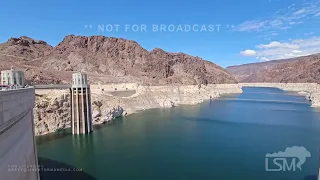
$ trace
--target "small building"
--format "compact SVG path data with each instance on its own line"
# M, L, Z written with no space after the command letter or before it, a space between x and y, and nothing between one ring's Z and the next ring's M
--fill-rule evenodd
M5 85L12 85L23 86L25 85L24 72L22 71L18 71L13 69L13 67L11 67L11 70L7 70L1 71L1 82L0 84Z
M86 134L92 131L93 130L92 125L91 102L90 89L90 85L88 84L87 75L79 72L78 73L74 73L72 76L71 99L71 105L72 103L71 109L72 115L71 113L72 119L72 133L75 134Z

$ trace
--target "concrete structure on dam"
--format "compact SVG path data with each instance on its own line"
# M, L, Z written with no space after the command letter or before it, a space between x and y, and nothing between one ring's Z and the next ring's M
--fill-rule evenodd
M71 119L72 133L75 134L86 134L92 131L93 130L92 123L92 117L90 89L90 85L88 84L87 75L85 74L79 73L75 73L72 75L73 83L72 81L71 96L71 113L72 111Z
M0 180L39 180L39 171L35 168L38 168L36 145L34 137L34 132L33 111L35 100L35 92L33 88L20 88L22 89L4 90L0 91Z
M1 82L0 84L5 85L15 85L22 86L22 88L25 84L24 73L21 71L14 70L12 66L10 70L1 71Z

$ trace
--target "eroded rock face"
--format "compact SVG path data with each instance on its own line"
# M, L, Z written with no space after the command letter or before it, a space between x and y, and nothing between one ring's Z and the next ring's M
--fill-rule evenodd
M109 109L108 107L102 107L104 102L97 100L93 102L92 105L93 113L92 111L93 124L100 124L104 123L109 122L115 118L118 117L122 116L124 111L122 107L118 105Z
M34 114L35 134L37 135L41 135L58 131L66 128L71 127L71 114L70 95L68 91L60 90L54 90L44 95L36 95L36 102L34 110ZM122 106L116 105L109 107L103 106L103 102L98 100L92 101L92 110L93 124L100 124L108 122L117 117L122 116L123 111Z
M59 93L61 92L58 93L54 93L47 96L36 96L36 102L34 110L35 135L39 135L57 131L71 126L71 114L70 99L70 95L66 92Z

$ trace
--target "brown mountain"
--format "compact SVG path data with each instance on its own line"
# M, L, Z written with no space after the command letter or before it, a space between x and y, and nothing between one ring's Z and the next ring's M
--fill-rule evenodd
M313 55L289 59L271 61L259 63L245 64L244 65L227 67L226 70L231 73L241 82L279 82L288 83L293 82L291 83L313 82L320 83L320 54Z
M24 36L18 38L10 38L7 42L0 44L0 70L10 69L12 65L15 69L20 69L26 71L26 78L32 82L47 83L54 83L62 81L57 79L54 75L46 74L42 74L41 69L37 66L29 66L25 64L28 62L37 59L41 58L49 54L52 49L52 47L45 42L40 40L40 41Z
M22 59L24 58L25 60L38 58L47 55L52 49L52 47L45 42L40 40L41 41L34 40L28 37L24 36L23 36L19 38L10 38L6 43L0 44L0 51L2 55L14 56L18 56Z
M78 71L88 73L91 83L124 82L141 82L145 84L154 84L154 85L175 83L180 84L196 84L219 83L233 83L237 82L233 76L228 73L222 68L208 61L182 53L170 53L158 48L148 51L141 47L137 42L120 38L115 38L100 36L92 36L88 37L71 35L66 37L56 47L52 47L43 41L37 41L26 37L12 38L5 43L0 45L0 53L4 63L0 64L1 69L13 66L26 70L26 77L30 79L32 83L36 84L51 83L69 83L71 79L71 73Z
M22 62L25 62L32 59L43 57L47 54L52 50L52 47L45 42L43 41L37 41L25 36L23 36L19 38L10 38L6 43L0 44L0 67L1 69L5 68L6 69L12 65L16 65Z

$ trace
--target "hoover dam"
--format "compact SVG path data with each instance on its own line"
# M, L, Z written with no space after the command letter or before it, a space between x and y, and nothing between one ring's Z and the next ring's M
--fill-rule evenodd
M143 110L151 109L128 117L128 123L139 123L143 119L151 118L153 113L158 113L158 121L154 121L154 131L158 128L157 123L163 122L160 117L167 119L172 117L181 121L187 116L189 117L198 116L202 119L208 115L212 115L218 118L231 118L229 122L238 121L237 119L251 119L256 122L263 112L254 114L255 119L252 119L252 113L251 109L240 109L250 105L257 104L263 108L267 107L272 109L276 107L281 109L285 104L289 110L281 111L278 115L283 117L284 120L290 120L290 117L297 111L303 111L300 118L294 120L300 123L300 119L312 119L313 124L317 124L318 114L309 105L318 106L318 100L319 84L265 84L239 84L225 84L209 85L201 87L193 86L139 86L135 84L116 84L110 85L92 86L93 105L97 103L99 99L103 102L99 108L100 117L96 115L98 109L94 108L95 119L93 119L94 124L98 124L97 119L111 118L111 120L119 116L132 113ZM47 98L45 94L52 93L52 90L38 89L38 93L34 88L19 88L0 91L0 141L1 145L0 152L0 170L2 177L6 180L34 180L47 179L48 176L41 177L41 166L38 165L38 152L40 165L40 160L53 158L50 150L56 149L49 146L53 142L45 142L41 145L36 146L35 136L39 135L39 129L45 128L47 124L53 127L45 133L56 132L57 130L70 127L70 96L66 90L56 90L59 94L54 96L48 107L41 105L37 107L36 94L41 94L41 98L37 101ZM97 137L96 134L101 132L112 133L111 137L121 137L126 138L124 134L113 132L112 128L116 128L122 124L118 125L96 132L91 135ZM41 113L39 117L34 116L38 110L51 110L56 116L49 121L49 116L43 117ZM304 145L315 152L314 144L317 140L314 134L310 133L307 137L314 137ZM119 92L128 90L133 94L123 97L114 95L115 89ZM85 172L102 179L106 176L102 174L95 174L91 169L85 168ZM55 110L55 106L60 104L66 107L60 117L58 111L62 112L60 109ZM243 95L243 90L248 87L271 87L271 89L248 89ZM304 100L303 96L297 95L297 92L307 97L317 97L313 99L308 99L311 103ZM166 114L166 110L162 107L177 107L168 110L176 115ZM311 161L312 168L308 168L308 173L313 171L316 166L315 162ZM60 145L61 140L57 140L57 151L66 145ZM65 140L73 140L76 136L68 135ZM307 123L298 128L312 128ZM242 102L243 99L251 99L256 98L255 102L247 101ZM294 94L284 92L276 89L281 89L287 91L295 91ZM63 162L78 168L83 168L69 162ZM46 121L46 123L36 125L39 123L37 118L43 119L40 122ZM60 121L66 114L65 124ZM298 135L289 130L287 134ZM113 110L105 109L113 106ZM269 120L275 118L267 116ZM290 139L283 139L292 143ZM207 101L212 98L209 105ZM114 108L120 106L120 110ZM137 119L131 122L130 119ZM106 131L111 128L111 132ZM219 132L219 128L214 131ZM264 154L261 149L260 154ZM89 164L93 162L87 160ZM214 107L214 111L210 108Z
M39 180L38 162L34 132L33 110L35 102L35 90L32 88L25 88L21 89L16 89L0 91L0 142L1 146L0 151L0 165L1 179L6 180Z

